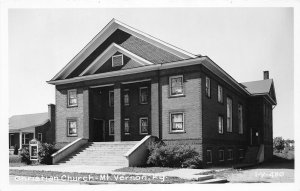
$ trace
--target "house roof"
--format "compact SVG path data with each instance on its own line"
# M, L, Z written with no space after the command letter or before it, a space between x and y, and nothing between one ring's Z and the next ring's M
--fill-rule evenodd
M269 79L265 80L253 81L241 83L247 91L248 91L252 94L268 94L270 91L271 86L273 81L272 79Z
M9 118L9 130L18 130L32 128L34 127L43 125L49 121L48 113L46 112L44 113L27 114L21 115L15 115Z

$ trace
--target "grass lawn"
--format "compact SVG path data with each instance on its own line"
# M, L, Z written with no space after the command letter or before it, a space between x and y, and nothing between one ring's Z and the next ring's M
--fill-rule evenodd
M46 177L52 179L50 178L58 177L59 179L63 178L65 179L68 177L77 182L78 181L88 184L100 184L104 182L116 183L121 184L166 184L181 183L188 182L188 180L183 179L176 177L167 177L148 175L149 176L141 175L133 175L127 174L129 175L107 174L84 173L58 172L46 171L18 170L14 170L10 169L9 173L10 175L23 176L39 178ZM79 177L91 177L91 181L87 181L79 180Z
M159 167L124 167L119 169L117 169L113 171L120 172L124 172L141 173L156 173L169 171L177 169L175 168Z

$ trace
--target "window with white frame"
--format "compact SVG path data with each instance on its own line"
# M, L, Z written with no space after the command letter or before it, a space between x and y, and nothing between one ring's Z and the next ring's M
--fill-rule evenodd
M223 134L224 130L223 127L223 116L219 115L218 118L218 132L221 134Z
M222 86L218 85L218 101L219 103L223 103L223 90Z
M218 157L219 161L224 161L224 150L219 150L218 153Z
M207 150L206 153L206 159L207 163L212 163L212 150Z
M68 128L67 130L68 136L75 136L79 135L77 133L78 128L77 130L78 126L77 121L76 119L67 119L67 128Z
M130 133L130 119L129 118L125 118L124 121L124 131L125 135L129 135Z
M116 55L112 56L112 67L122 66L123 64L123 54L118 54L120 55Z
M124 92L124 96L123 94L124 98L124 104L125 106L129 106L130 101L129 100L129 89L125 89Z
M140 117L139 124L140 130L140 134L148 134L148 117L142 117L141 119Z
M140 87L140 92L139 90L140 96L139 95L140 98L140 104L147 104L148 102L148 87Z
M181 75L179 76L172 76L169 78L170 96L175 96L184 95L183 82L183 76Z
M243 134L243 106L240 104L238 104L238 122L239 130L239 134Z
M232 132L232 99L228 97L227 98L227 132Z
M109 92L109 107L113 107L114 105L114 91L112 90L110 91Z
M42 138L42 133L38 133L38 137L37 137L40 142L44 141L42 140L43 136Z
M182 112L173 112L175 113L170 113L170 132L184 132L184 113Z
M205 83L206 82L205 88L205 92L206 96L210 98L211 96L211 81L209 77L206 77Z
M77 94L77 90L75 89L71 89L73 90L68 90L67 99L68 100L67 103L68 107L73 107L78 105Z
M228 149L228 160L233 160L233 150L232 149Z
M109 120L109 135L114 135L114 120Z
M26 145L29 144L30 138L30 133L23 133L22 136L22 145Z

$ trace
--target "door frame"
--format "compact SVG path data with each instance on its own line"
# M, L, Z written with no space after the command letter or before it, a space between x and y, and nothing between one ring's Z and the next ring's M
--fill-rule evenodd
M102 121L103 127L102 125L103 130L102 133L103 131L102 139L103 137L103 142L107 141L105 139L106 134L105 129L105 120L103 119L97 118L93 118L93 123L95 120ZM94 122L93 127L94 128L96 127L94 126L95 124Z

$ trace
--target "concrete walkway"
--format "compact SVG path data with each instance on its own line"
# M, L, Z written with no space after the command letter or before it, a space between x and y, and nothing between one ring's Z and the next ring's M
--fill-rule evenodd
M70 172L85 173L106 174L132 175L150 175L161 176L178 177L183 179L192 180L201 180L208 179L214 177L211 175L202 175L200 174L212 172L211 171L213 170L207 169L177 169L169 171L154 173L145 173L123 172L115 172L114 170L121 168L123 167L119 166L97 166L77 165L40 165L36 166L28 166L14 167L10 167L10 169L19 170L30 170L43 171L64 172Z

